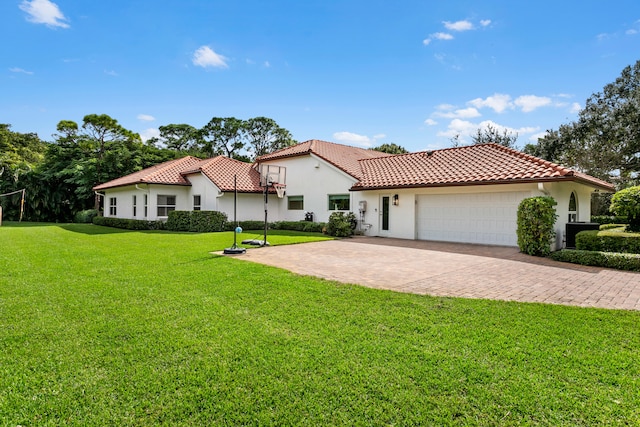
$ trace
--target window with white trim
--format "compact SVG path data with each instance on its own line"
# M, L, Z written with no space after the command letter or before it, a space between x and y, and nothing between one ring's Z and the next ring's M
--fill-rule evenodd
M201 209L201 195L194 195L193 198L193 210L196 211L200 211Z
M350 208L350 198L349 194L338 194L334 195L328 195L328 210L344 211L348 211Z
M157 217L168 217L169 212L176 210L176 195L157 195Z
M109 216L116 216L117 212L117 198L115 197L110 197L109 200Z
M568 222L577 222L578 220L578 216L577 199L575 193L576 192L572 192L569 200L568 217Z
M304 196L300 195L301 196L287 196L287 202L288 210L303 210L304 208Z
M132 198L133 218L134 216L134 219L137 215L137 195L133 195Z

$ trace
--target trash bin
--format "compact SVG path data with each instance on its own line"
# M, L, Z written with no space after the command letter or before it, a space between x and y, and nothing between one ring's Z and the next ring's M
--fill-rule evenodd
M305 212L305 221L312 222L314 221L314 213L312 212Z

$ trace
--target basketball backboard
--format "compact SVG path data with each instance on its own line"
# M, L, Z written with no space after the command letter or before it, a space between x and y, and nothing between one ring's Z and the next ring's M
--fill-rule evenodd
M260 186L265 187L273 186L274 184L278 184L282 186L286 186L286 167L282 166L275 165L269 164L260 164Z

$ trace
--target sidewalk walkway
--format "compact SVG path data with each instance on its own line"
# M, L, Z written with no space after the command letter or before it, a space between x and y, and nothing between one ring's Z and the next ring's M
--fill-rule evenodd
M533 257L519 253L517 248L460 244L368 237L251 249L237 258L283 268L299 274L382 289L428 295L533 302L617 309L640 310L640 273L627 272L562 263L543 258Z

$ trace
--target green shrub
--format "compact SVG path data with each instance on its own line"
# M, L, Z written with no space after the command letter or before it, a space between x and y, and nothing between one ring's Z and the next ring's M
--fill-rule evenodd
M330 215L329 220L326 226L327 234L331 236L340 237L348 237L353 235L355 227L354 226L357 222L355 215L350 211L347 215L343 212L335 212Z
M119 218L96 216L93 219L93 224L98 225L130 230L163 230L166 228L164 222L160 221L140 220Z
M217 232L225 230L227 222L227 217L225 213L216 211L176 211L169 212L167 223L167 229L173 231L206 232Z
M618 229L618 228L622 229L626 228L626 224L606 223L608 224L601 224L599 228L602 231L607 230Z
M640 234L634 234L611 231L604 231L590 230L577 233L576 238L576 249L590 251L599 251L617 253L625 253L640 254Z
M521 252L531 255L538 256L547 256L550 252L550 247L555 237L554 225L557 217L554 207L557 203L552 197L544 196L534 197L523 199L518 207L517 220L517 241Z
M245 221L238 221L238 225L244 230L264 230L264 221L254 220L247 220ZM228 221L225 225L225 231L233 231L236 227L236 222ZM271 228L271 224L268 224L268 228Z
M550 254L550 258L559 261L590 266L595 266L630 271L640 271L640 255L636 254L606 252L577 250L561 250Z
M619 191L614 194L611 200L610 210L617 215L624 215L628 217L628 223L627 230L629 231L640 232L640 186L634 186Z
M595 215L591 217L591 222L598 223L602 225L607 224L627 224L628 220L626 216L621 216L601 215Z
M88 209L90 210L85 210L77 212L74 216L74 222L77 223L91 223L93 222L93 218L97 216L98 215L98 211L94 209Z

